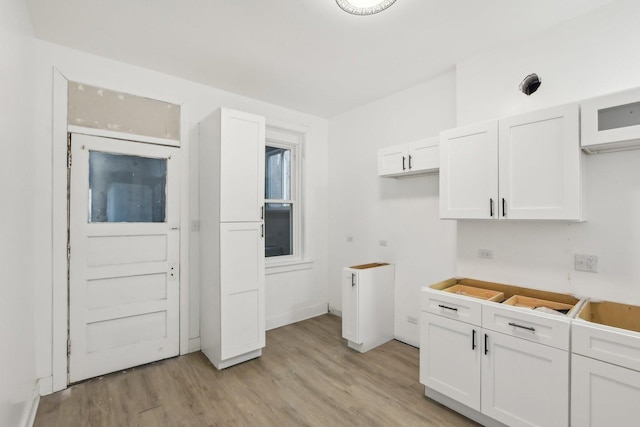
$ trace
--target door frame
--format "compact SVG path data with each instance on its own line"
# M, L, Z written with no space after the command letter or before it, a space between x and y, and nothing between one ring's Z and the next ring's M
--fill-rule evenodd
M79 128L67 124L68 85L70 80L94 85L175 104L181 105L180 128L180 139L178 147L181 151L180 178L180 252L179 351L181 355L189 352L189 251L190 220L189 199L190 180L188 170L189 160L188 119L186 102L160 98L153 94L133 92L129 89L115 87L111 82L102 82L80 77L66 76L58 69L53 68L52 129L52 252L52 301L51 324L52 338L51 347L52 364L51 393L62 390L68 387L68 364L67 351L69 303L67 268L68 216L67 195L67 133L73 129L76 133ZM99 136L108 136L153 144L154 138L87 128L82 128L82 133Z

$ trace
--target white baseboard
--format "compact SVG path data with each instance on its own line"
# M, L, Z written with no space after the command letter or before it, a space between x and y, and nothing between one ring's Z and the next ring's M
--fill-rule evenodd
M269 330L284 326L304 320L324 314L328 312L327 302L305 307L294 310L293 312L271 317L266 320L266 330Z
M40 395L41 396L45 396L53 393L53 379L52 375L47 377L41 378L37 381L37 388Z
M190 353L198 351L201 349L200 337L195 337L197 338L190 338L188 344L188 353Z
M329 313L335 315L339 317L342 317L342 311L330 306L329 309Z
M23 425L25 427L33 427L35 420L39 404L40 399L39 384L38 386L39 381L37 381L34 390L33 397L30 404L30 408L28 410L25 414L25 417Z

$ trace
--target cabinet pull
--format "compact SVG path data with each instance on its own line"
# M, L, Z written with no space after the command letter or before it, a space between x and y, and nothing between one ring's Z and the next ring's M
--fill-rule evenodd
M405 163L405 159L406 159L404 155L402 158L402 169L403 171L406 170Z
M408 157L408 169L411 169L412 167L411 163L412 157L410 154Z
M261 220L264 220L264 206L265 205L261 206L260 210L261 212Z
M352 273L351 276L351 283L352 287L356 285L355 276L356 276L355 273Z
M505 217L506 217L506 203L505 198L502 198L502 216Z
M264 238L264 224L261 224L261 237Z
M476 331L474 328L472 331L472 350L475 350L476 346Z
M531 332L535 332L535 328L526 326L524 326L511 322L509 322L508 325L511 326L518 328L519 328L531 331Z
M487 355L488 353L488 335L486 334L484 334L484 354Z
M493 218L494 216L494 202L492 198L490 198L490 217Z
M439 304L440 309L441 308L450 310L458 312L458 308L446 306L441 304Z

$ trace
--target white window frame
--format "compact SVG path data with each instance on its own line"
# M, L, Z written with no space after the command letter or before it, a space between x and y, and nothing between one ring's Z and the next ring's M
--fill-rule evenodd
M264 258L267 271L270 275L269 268L297 265L304 263L304 183L303 176L304 172L303 168L304 158L304 134L299 132L282 128L281 127L271 126L267 122L266 131L266 146L282 148L291 150L291 170L290 174L291 180L291 202L293 207L292 220L292 243L293 249L291 255L285 255L269 257ZM265 203L288 203L288 201L280 200L265 199ZM270 273L280 272L275 270Z

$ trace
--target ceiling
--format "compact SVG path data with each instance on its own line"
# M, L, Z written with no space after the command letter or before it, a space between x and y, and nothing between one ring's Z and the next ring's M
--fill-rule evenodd
M450 69L461 60L482 51L529 36L612 1L604 0L399 0L385 12L369 16L354 16L341 11L334 0L28 0L36 37L79 50L158 71L293 109L325 117L330 117L427 80Z

